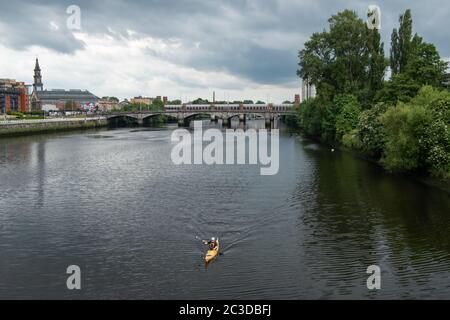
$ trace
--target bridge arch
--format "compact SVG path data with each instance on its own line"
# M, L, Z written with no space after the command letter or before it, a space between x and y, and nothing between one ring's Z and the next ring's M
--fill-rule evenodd
M111 127L121 127L134 126L138 126L139 124L139 118L136 116L131 115L127 114L119 114L115 115L112 115L108 117L107 118L108 126Z
M204 111L206 112L199 112L186 114L180 119L182 120L189 121L198 116L200 116L211 117L211 113Z
M127 118L136 120L140 120L139 119L138 115L124 114L114 114L116 115L111 115L107 117L107 120L110 120L120 118Z
M235 117L239 118L243 115L245 114L243 113L228 113L226 116L227 120L230 121L234 118L237 118Z
M163 116L171 118L178 119L177 117L172 114L157 113L153 114L143 115L142 120L146 120L160 116Z

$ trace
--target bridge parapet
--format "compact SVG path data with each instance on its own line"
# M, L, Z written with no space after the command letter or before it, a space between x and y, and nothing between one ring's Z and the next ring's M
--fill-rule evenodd
M211 104L209 105L166 105L164 110L158 111L147 111L125 112L115 112L104 115L109 119L120 117L126 117L133 118L141 122L145 119L161 115L169 116L177 119L181 121L201 114L210 116L215 119L229 119L238 116L245 119L245 116L252 114L265 119L271 119L285 115L294 114L294 105L288 104L252 104L240 105L236 104L218 105Z

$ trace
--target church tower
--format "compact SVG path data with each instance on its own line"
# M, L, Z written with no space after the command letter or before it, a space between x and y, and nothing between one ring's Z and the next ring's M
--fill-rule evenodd
M36 59L36 63L34 71L34 79L33 90L36 91L43 91L43 87L41 71L37 57Z

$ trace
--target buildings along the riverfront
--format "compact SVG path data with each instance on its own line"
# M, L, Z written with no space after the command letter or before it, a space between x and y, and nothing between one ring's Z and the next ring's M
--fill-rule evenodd
M43 110L47 111L54 110L64 110L68 111L88 107L94 107L100 99L98 97L86 90L74 89L69 90L57 89L44 90L44 86L43 86L41 70L38 59L36 61L34 72L34 78L33 91L31 95L30 102L31 110Z

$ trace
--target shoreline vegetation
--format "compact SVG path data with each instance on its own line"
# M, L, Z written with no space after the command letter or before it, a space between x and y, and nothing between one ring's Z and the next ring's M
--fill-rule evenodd
M310 136L303 131L299 131L299 130L291 126L291 129L298 130L289 132L302 140L306 139L329 147L339 151L349 153L350 155L363 161L367 161L383 169L383 167L377 159L368 156L354 149L346 147L342 145L331 144L317 137ZM386 173L395 176L399 176L408 178L417 181L430 187L438 188L439 189L450 194L450 180L445 180L441 178L435 177L431 175L426 172L414 171L416 172L392 172L385 170Z
M346 10L330 17L328 30L313 34L299 53L299 65L298 76L316 87L317 94L315 98L308 99L296 107L296 115L286 120L289 125L309 137L337 148L348 150L362 158L375 162L391 173L420 177L421 181L427 180L445 190L450 191L450 90L446 72L449 64L443 61L434 45L426 42L417 34L413 35L411 10L407 10L400 16L398 29L393 30L391 40L390 58L386 60L383 45L378 29L369 29L363 20L358 17L354 11ZM390 80L385 80L389 66L391 71Z

